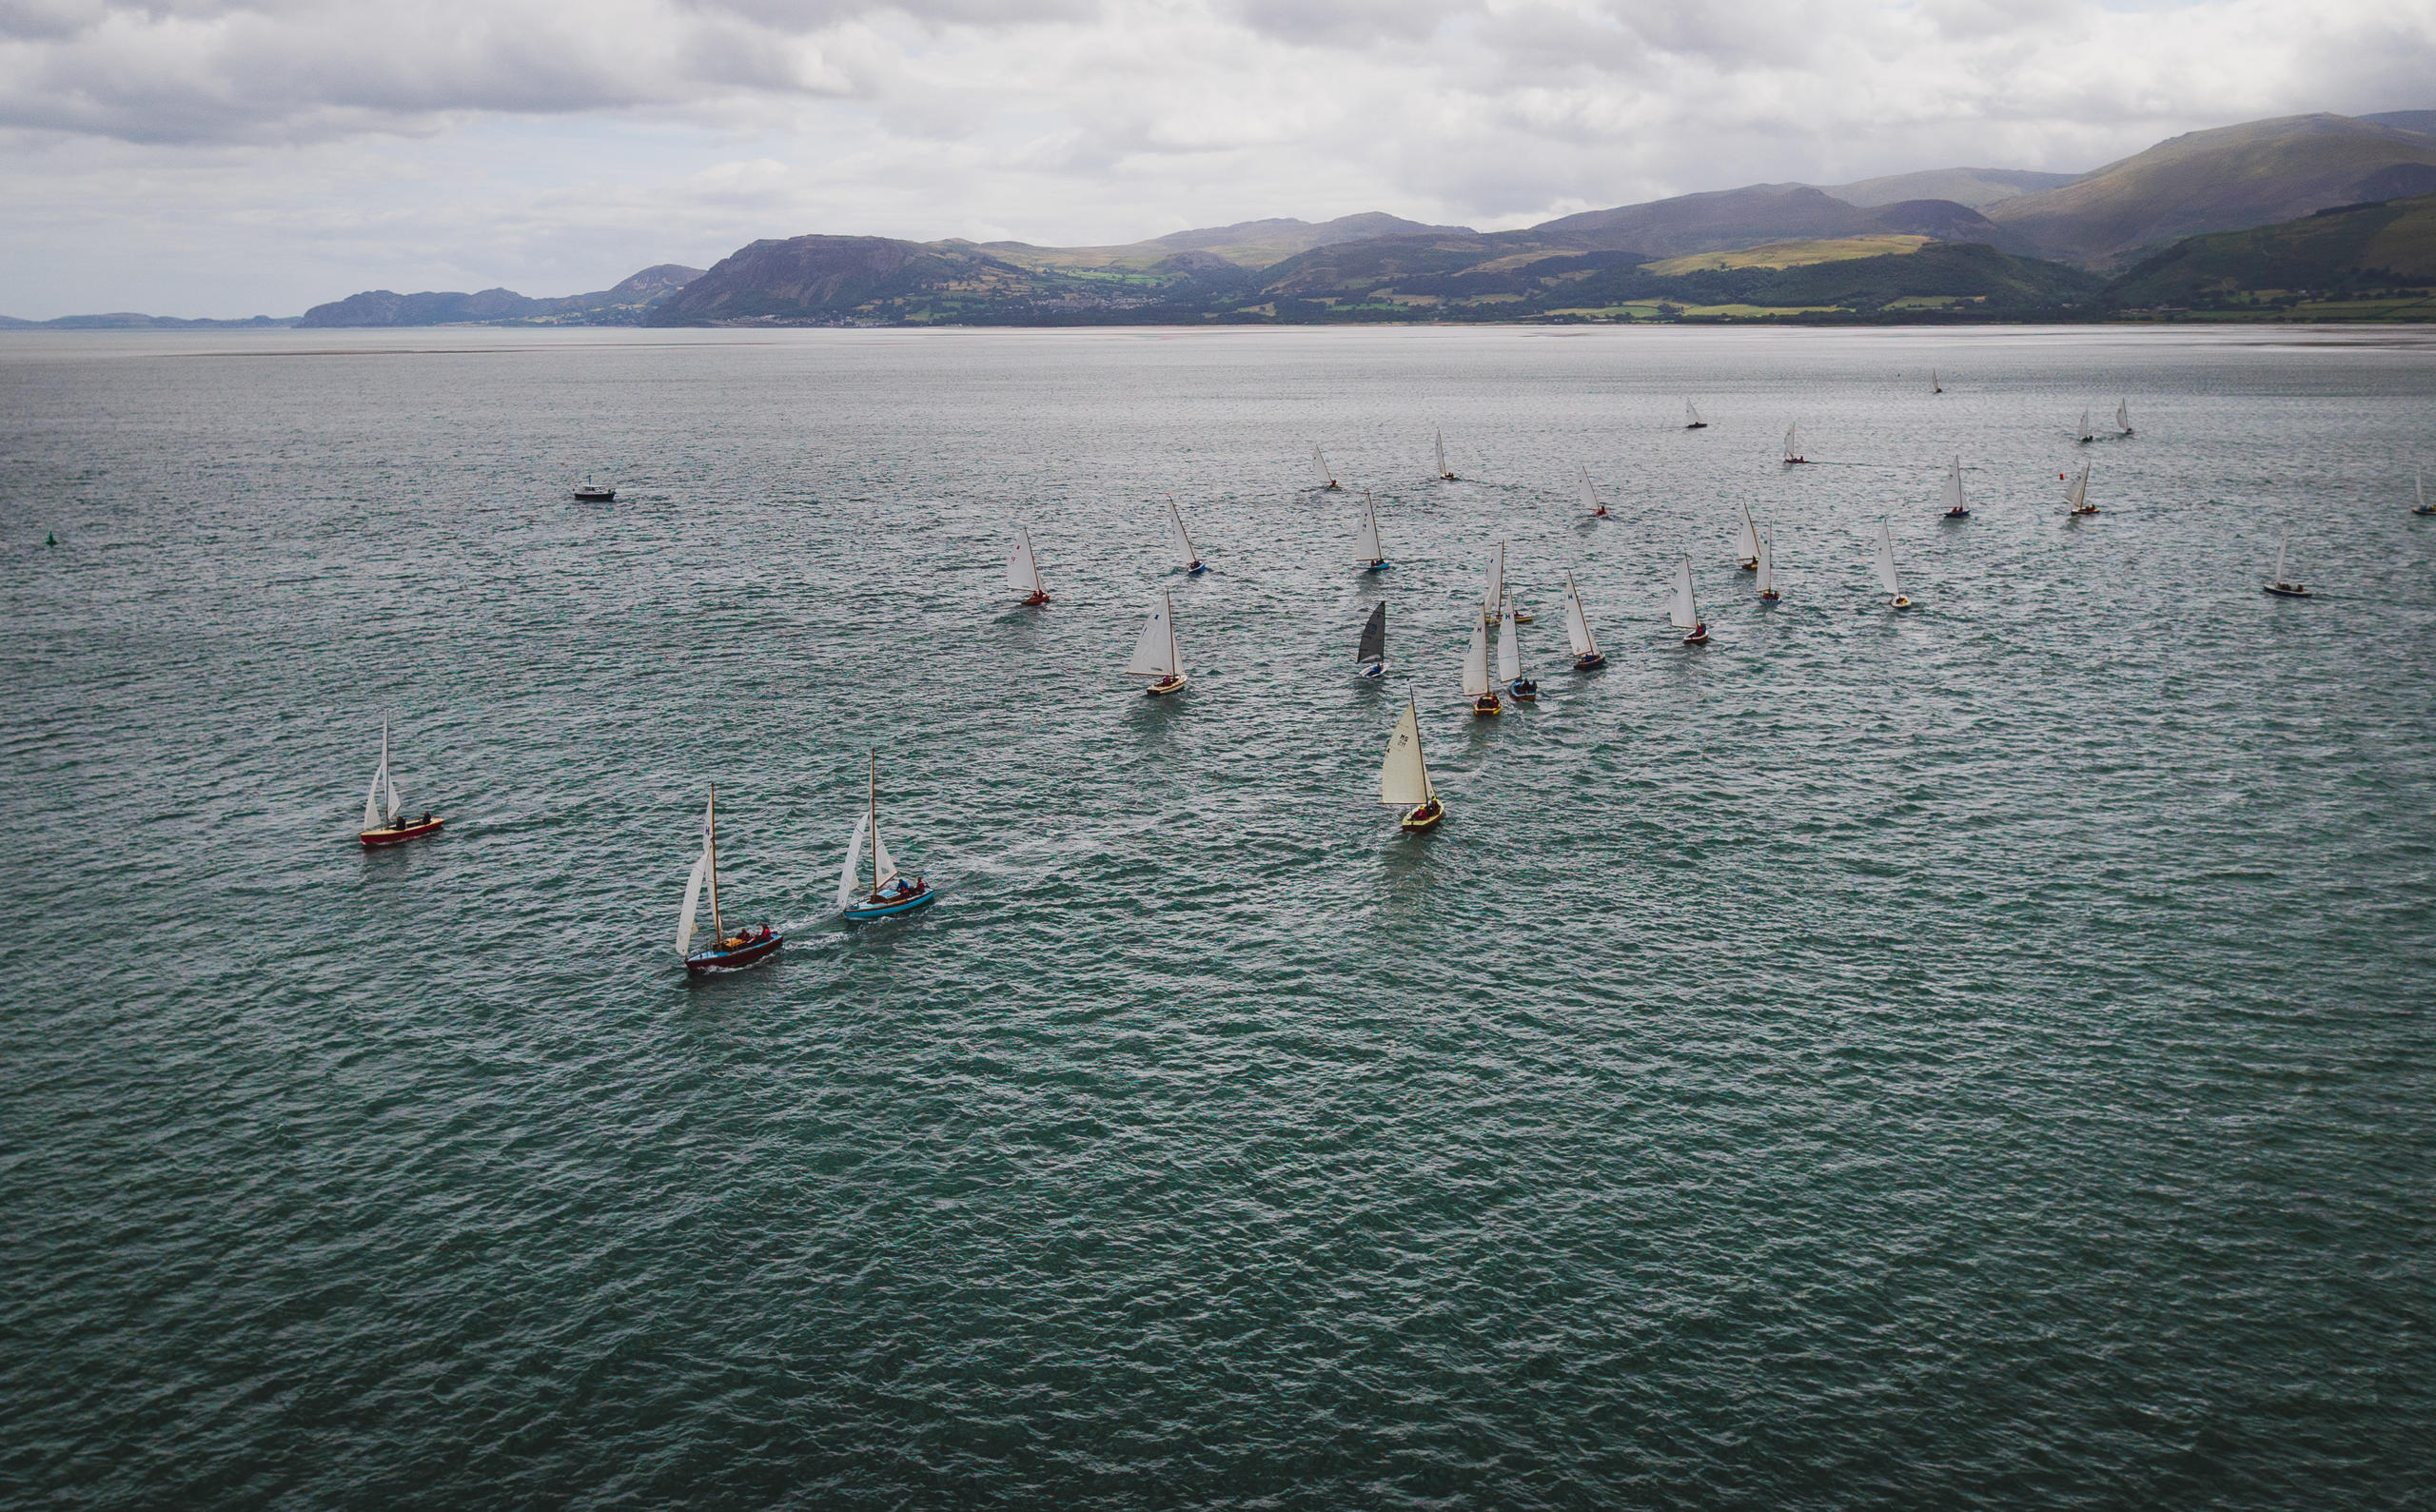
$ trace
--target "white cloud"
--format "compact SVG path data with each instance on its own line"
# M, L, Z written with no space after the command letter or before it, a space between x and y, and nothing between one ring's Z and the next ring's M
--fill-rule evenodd
M1691 7L1675 0L0 0L0 311L30 315L110 305L195 313L285 312L362 287L516 286L539 294L602 286L648 261L707 261L752 238L819 229L923 237L1000 232L1041 243L1119 241L1185 225L1383 208L1424 220L1503 226L1594 206L1758 181L1827 181L1952 165L2083 169L2180 131L2270 114L2436 106L2436 0L2212 0L2128 8L2117 0L1725 0Z

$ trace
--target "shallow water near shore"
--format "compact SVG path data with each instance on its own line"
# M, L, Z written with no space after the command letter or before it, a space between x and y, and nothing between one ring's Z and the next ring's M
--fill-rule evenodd
M322 333L0 336L0 519L10 699L0 776L12 824L0 1051L0 1472L50 1505L1396 1506L2392 1505L2428 1497L2436 1315L2436 521L2408 515L2412 466L2436 463L2436 335L2244 330L1334 330ZM671 943L707 787L720 789L723 916L787 932L774 965L689 986ZM1540 704L1474 721L1455 680L1488 548L1504 540ZM848 930L829 907L874 748L892 848L943 893L915 919ZM1379 758L1408 686L1449 819L1413 838L1376 802ZM375 854L353 840L385 709L406 808L446 816L439 838ZM1152 701L1120 669L1156 591L1171 591L1191 687ZM1773 530L1785 601L1763 609L1730 557L1740 504ZM1054 604L1016 608L1002 563L1011 522L1031 526ZM1611 664L1570 674L1559 603L1572 570ZM1688 551L1714 643L1679 645L1662 592ZM1396 570L1355 572L1352 512L1368 488ZM1212 573L1167 571L1162 500L1174 495ZM1890 613L1869 565L1885 517L1915 609ZM1355 677L1354 637L1385 598L1390 675ZM2123 396L2137 434L2076 445L2073 422ZM2283 530L2311 601L2262 595ZM2088 463L2099 517L2067 521L2058 475ZM1942 471L1959 455L1974 516L1939 520ZM1314 442L1353 492L1307 489ZM1584 464L1615 518L1580 518ZM1795 418L1813 466L1777 461ZM1435 428L1461 481L1430 479Z

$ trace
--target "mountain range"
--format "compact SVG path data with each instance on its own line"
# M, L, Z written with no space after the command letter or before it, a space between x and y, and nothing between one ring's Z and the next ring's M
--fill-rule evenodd
M285 324L315 327L498 324L1043 324L1461 320L2100 318L2128 310L2201 309L2221 317L2311 313L2306 294L2382 292L2376 313L2391 315L2399 294L2431 282L2427 217L2405 209L2315 225L2323 211L2403 203L2436 193L2436 109L2360 115L2306 114L2189 133L2078 176L1996 168L1931 169L1837 186L1757 185L1568 215L1522 230L1486 232L1368 212L1316 224L1279 218L1179 232L1122 245L1063 246L815 234L755 242L703 270L660 264L594 294L535 300L503 288L471 293L363 293L314 307L293 322L185 323L126 314L6 324L65 326Z

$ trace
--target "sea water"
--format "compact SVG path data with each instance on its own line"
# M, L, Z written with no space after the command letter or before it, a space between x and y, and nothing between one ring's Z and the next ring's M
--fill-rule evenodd
M2429 1496L2436 1402L2436 522L2407 514L2412 468L2436 462L2436 337L2305 330L1332 330L72 333L0 337L8 929L0 944L0 1477L43 1505L1316 1506L2393 1504ZM716 783L723 919L788 934L773 965L689 984L673 930ZM1458 690L1463 649L1501 540L1540 702L1474 720ZM941 900L913 920L846 928L833 903L875 752L883 833ZM1375 799L1387 733L1409 693L1448 819L1415 838ZM354 840L385 713L405 810L444 816L441 837L371 854ZM1189 690L1148 700L1122 666L1156 595L1171 593ZM1772 533L1782 603L1763 608L1732 558L1742 506ZM1560 595L1571 571L1609 665L1570 673ZM1683 647L1663 595L1688 554L1712 643ZM1055 602L1020 609L1003 563L1027 524ZM1395 570L1358 573L1352 529L1367 492ZM1385 600L1388 677L1357 678L1358 627ZM1170 496L1213 571L1187 580L1164 541ZM1883 519L1914 607L1893 613L1871 570ZM2262 595L2283 535L2308 601ZM2063 477L2088 463L2096 518L2066 520ZM1973 516L1941 520L1943 473L1959 457ZM1316 443L1346 488L1308 488ZM1614 517L1583 518L1581 467Z

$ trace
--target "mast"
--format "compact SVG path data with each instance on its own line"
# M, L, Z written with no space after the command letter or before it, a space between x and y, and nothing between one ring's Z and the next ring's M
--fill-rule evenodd
M874 746L871 753L868 820L874 841L874 870L873 899L876 900L881 883L880 874L878 834L876 815L876 759Z
M1176 640L1175 627L1170 596L1163 589L1163 600L1166 606L1166 619L1169 633L1169 641L1168 673L1171 676L1176 674L1181 665Z
M1589 627L1572 575L1568 569L1566 576L1566 625L1569 640L1576 658L1597 654L1597 646Z
M1435 450L1438 475L1443 479L1446 476L1447 472L1444 457L1443 434L1443 429L1435 433Z
M715 944L723 946L726 938L720 920L717 883L717 869L716 850L716 784L710 790L707 845L710 862L709 880L714 920L714 933Z
M2275 575L2275 582L2280 585L2289 581L2287 575L2287 560L2289 549L2289 528L2279 536L2279 546Z

